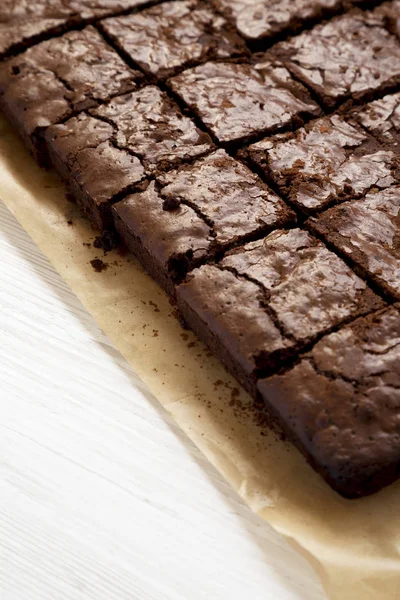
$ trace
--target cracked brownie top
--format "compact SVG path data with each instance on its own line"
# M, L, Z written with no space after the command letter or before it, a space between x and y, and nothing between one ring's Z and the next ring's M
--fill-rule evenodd
M396 298L400 298L400 187L396 186L381 191L375 190L364 198L347 202L324 213L319 217L310 221L315 230L322 234L340 251L348 256L354 264L361 268L367 276L377 281L381 288L387 293Z
M332 203L364 195L372 188L385 188L397 182L400 164L398 154L392 146L380 142L369 135L351 119L336 115L317 120L294 134L279 135L265 139L249 147L248 152L253 162L276 184L283 195L305 212L312 212L323 208Z
M275 131L294 124L301 125L304 119L319 115L320 109L311 99L304 87L294 80L286 68L279 62L272 60L267 56L257 56L250 62L235 63L211 62L186 71L169 81L172 88L195 112L220 142L224 143L247 138L264 132Z
M356 11L336 18L277 45L273 50L277 55L298 78L311 88L325 106L331 109L344 100L360 101L362 99L369 99L374 92L400 83L400 45L397 39L386 30L374 17Z
M245 44L223 17L214 13L210 6L196 0L185 0L164 3L136 14L114 18L102 22L103 29L123 51L145 71L160 77L165 77L192 64L215 58L226 58L247 53Z
M0 57L20 51L46 37L59 33L68 26L79 24L84 20L105 16L143 4L147 0L16 0L2 0L0 16Z
M17 122L27 140L39 129L56 123L74 113L88 108L115 95L136 89L143 79L142 74L129 68L117 54L106 43L98 32L90 26L81 31L72 31L62 36L41 43L22 54L0 65L0 94L3 106L14 122Z
M365 494L366 490L373 490L387 482L396 478L400 448L399 408L400 402L400 315L398 305L358 320L318 342L310 354L306 355L292 370L259 382L259 389L264 399L287 425L313 459L313 463L335 488L346 496L353 497Z

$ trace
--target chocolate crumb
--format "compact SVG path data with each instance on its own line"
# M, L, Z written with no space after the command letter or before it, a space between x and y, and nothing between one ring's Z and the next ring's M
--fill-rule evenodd
M165 198L163 202L163 210L168 211L172 211L178 209L181 203L179 199L175 197L170 197L172 198Z
M97 272L99 273L107 269L108 267L108 263L103 262L101 259L97 258L92 260L91 259L90 263L95 272Z
M118 239L117 235L113 232L109 231L105 231L97 236L93 243L93 247L104 250L104 254L106 254L117 247L118 243Z

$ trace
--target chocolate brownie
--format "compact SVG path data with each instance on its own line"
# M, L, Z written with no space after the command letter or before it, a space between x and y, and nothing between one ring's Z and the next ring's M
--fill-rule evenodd
M217 265L206 265L192 271L185 282L176 288L178 305L185 321L224 361L226 366L252 394L255 390L256 377L275 371L289 358L321 335L349 319L381 307L383 303L350 269L344 262L308 233L299 229L274 231L265 238L232 250Z
M60 37L45 41L0 65L0 105L13 123L30 149L38 155L43 152L42 133L45 128L66 118L75 112L85 109L117 94L121 94L136 88L143 78L142 74L129 68L93 27L90 26L81 31L72 31Z
M82 204L94 223L101 228L106 228L111 224L110 205L125 192L129 192L147 175L153 175L183 160L195 157L211 149L212 145L207 135L197 129L189 119L181 114L177 106L162 92L154 86L148 86L137 92L121 96L85 114L48 128L45 137L46 145L52 162Z
M109 229L112 225L110 210L110 205L125 193L135 188L145 176L145 170L139 159L128 152L118 148L113 144L114 130L110 124L82 113L63 124L49 127L45 137L52 163L69 187L94 224L101 229Z
M400 165L398 153L391 145L378 142L351 120L336 115L316 120L294 134L279 135L257 142L248 149L249 156L267 178L271 179L283 195L304 212L311 213L339 201L364 195L371 187L384 188L393 184L398 178L398 169Z
M322 339L294 368L283 374L261 380L257 386L268 408L277 415L284 429L305 454L311 463L326 479L333 488L345 497L352 498L372 493L396 479L400 472L400 352L400 314L398 305L361 319Z
M106 120L114 126L116 144L120 147L125 148L139 156L143 163L148 174L155 174L183 161L192 159L210 150L213 145L208 135L196 127L192 121L181 113L177 105L163 92L154 86L148 86L135 93L115 98L111 102L91 111L92 115Z
M229 156L221 149L210 155L175 171L171 171L159 177L156 184L152 183L146 191L130 196L115 205L113 209L116 220L116 227L125 243L141 260L145 266L168 292L173 295L173 284L180 281L190 269L228 247L263 234L272 228L286 223L294 217L282 201L246 167Z
M165 77L173 74L185 67L211 59L219 58L224 59L234 56L247 53L245 43L227 23L224 18L214 13L208 5L194 0L168 2L132 15L109 19L102 22L102 28L118 47L146 72L159 77Z
M68 27L81 24L83 20L89 20L117 13L144 4L146 0L15 0L1 0L0 25L0 59L5 56L14 54L42 40L58 34Z
M215 6L233 20L239 32L243 37L252 42L274 37L278 34L295 32L307 23L317 20L330 15L341 8L343 4L342 0L213 0Z
M275 46L274 51L292 73L312 89L322 103L330 110L343 101L357 102L372 99L375 93L390 89L393 85L400 85L400 45L397 39L375 20L367 14L357 11L340 16Z
M392 144L393 149L398 155L400 149L398 145L400 141L400 93L387 95L383 98L370 103L363 107L354 115L364 128L379 140L383 142Z
M400 187L396 186L384 190L371 192L363 199L348 202L327 211L315 219L309 221L310 225L362 270L365 275L376 281L385 292L395 298L400 299Z
M291 77L290 73L278 62L270 60L266 57L257 56L252 62L243 62L239 64L219 62L210 62L184 72L168 81L172 88L191 108L221 143L251 139L252 136L289 127L294 124L301 125L303 120L318 115L320 111L317 105L313 102L305 89Z
M79 18L79 14L71 11L66 4L58 0L36 0L33 2L30 0L2 0L0 18L0 58L10 53L16 52L40 40L40 36L45 34L49 35L59 33L65 27L68 22Z

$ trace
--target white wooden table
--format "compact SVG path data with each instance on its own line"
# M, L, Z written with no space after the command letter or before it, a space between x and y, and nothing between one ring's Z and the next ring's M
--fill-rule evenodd
M323 600L324 595L310 567L282 538L249 511L155 401L6 208L0 203L0 600Z

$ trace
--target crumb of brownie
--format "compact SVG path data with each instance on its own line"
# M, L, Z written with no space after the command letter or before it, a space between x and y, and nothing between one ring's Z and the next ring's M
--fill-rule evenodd
M96 258L92 260L91 259L90 263L95 272L97 272L99 273L107 269L109 265L98 258Z
M104 250L104 254L106 254L117 247L118 243L118 239L117 235L113 232L106 230L96 237L93 243L93 247Z

